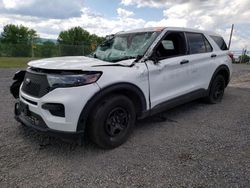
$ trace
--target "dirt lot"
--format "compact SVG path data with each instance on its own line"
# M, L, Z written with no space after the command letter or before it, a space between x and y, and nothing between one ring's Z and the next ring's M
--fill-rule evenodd
M250 183L250 66L236 65L233 79L225 94L223 102L217 105L209 105L196 101L176 108L162 114L163 118L157 116L138 122L135 131L127 143L116 149L107 151L98 149L90 143L86 143L81 147L53 138L40 135L20 125L13 118L13 110L14 100L9 93L9 86L15 69L0 69L0 94L1 98L0 115L0 187L201 187L249 187Z

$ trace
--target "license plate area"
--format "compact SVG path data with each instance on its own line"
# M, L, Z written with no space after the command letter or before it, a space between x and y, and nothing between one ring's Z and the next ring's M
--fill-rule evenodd
M30 112L29 107L28 105L20 101L20 109L21 113L22 113L26 116L30 116Z

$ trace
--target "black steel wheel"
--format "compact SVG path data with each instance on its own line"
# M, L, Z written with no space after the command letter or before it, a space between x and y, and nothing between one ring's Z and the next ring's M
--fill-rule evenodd
M121 95L112 95L101 100L97 106L92 112L89 124L87 128L89 138L97 145L102 148L109 149L117 147L126 141L133 129L135 123L136 115L134 105L130 99L125 96Z
M225 78L221 75L217 75L213 81L210 88L209 95L207 98L207 101L210 103L215 104L221 102L222 99L224 94L225 86Z
M120 107L116 107L109 113L107 118L105 122L105 128L108 134L113 137L119 136L127 127L129 122L129 113L124 108Z

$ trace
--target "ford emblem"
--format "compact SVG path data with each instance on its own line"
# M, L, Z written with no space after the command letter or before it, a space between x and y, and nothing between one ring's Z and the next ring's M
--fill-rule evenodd
M25 84L28 85L31 83L31 80L28 78L25 79Z

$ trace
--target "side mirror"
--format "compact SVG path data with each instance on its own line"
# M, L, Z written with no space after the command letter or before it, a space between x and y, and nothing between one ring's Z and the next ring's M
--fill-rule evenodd
M141 55L137 55L139 56L136 56L135 62L137 62L144 56Z
M105 36L105 40L110 40L114 38L116 36L113 34L109 35L107 35Z
M156 64L159 62L159 59L156 53L157 52L153 52L152 54L148 59L153 61L155 65Z

